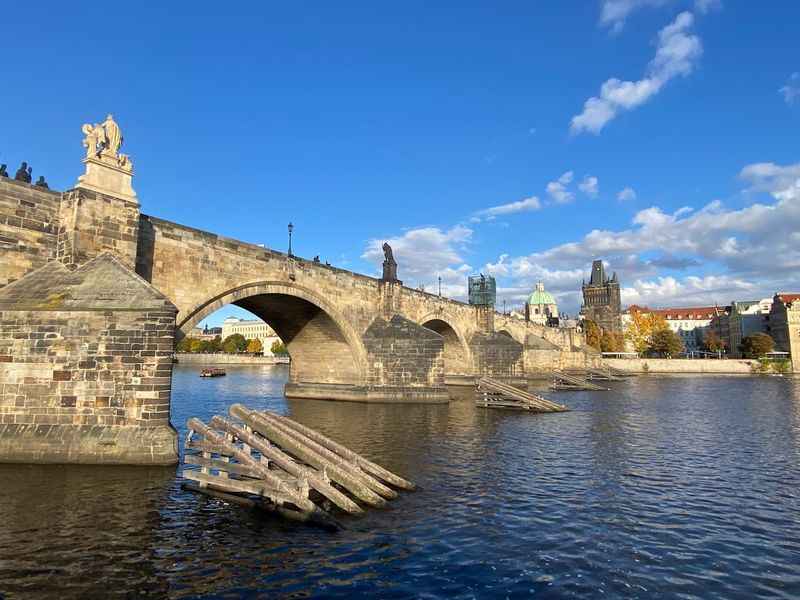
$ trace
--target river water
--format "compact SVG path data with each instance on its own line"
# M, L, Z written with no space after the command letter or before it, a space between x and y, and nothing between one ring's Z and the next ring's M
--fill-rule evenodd
M172 420L183 433L187 417L223 414L232 402L279 411L319 430L417 483L420 489L360 518L344 518L346 531L331 533L283 521L180 490L175 468L152 468L0 465L0 598L302 598L309 597L612 598L796 598L800 596L800 379L773 377L644 377L613 383L611 392L550 392L550 396L574 409L566 414L538 415L476 408L468 396L447 406L375 405L283 399L286 367L229 367L227 378L200 379L197 367L175 367Z

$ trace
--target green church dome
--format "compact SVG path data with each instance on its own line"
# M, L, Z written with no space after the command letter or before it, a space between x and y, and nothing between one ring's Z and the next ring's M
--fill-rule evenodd
M530 295L528 299L528 304L533 305L552 305L556 304L554 297L549 293L545 291L542 282L538 282L536 288Z

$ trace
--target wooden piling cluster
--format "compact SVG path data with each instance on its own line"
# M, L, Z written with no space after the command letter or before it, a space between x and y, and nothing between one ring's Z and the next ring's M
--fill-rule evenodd
M332 527L337 525L327 508L335 507L346 513L357 515L363 513L363 507L381 507L398 495L395 489L414 490L414 484L372 462L316 431L281 415L267 411L254 411L240 404L233 404L228 411L233 419L215 416L206 424L195 418L189 419L185 449L183 477L191 482L184 484L185 488L243 505L263 508L294 520L309 521Z
M478 382L476 397L476 405L481 407L523 410L538 412L564 412L569 410L566 406L558 404L540 396L526 392L510 385L488 377L483 377Z
M583 377L588 380L618 381L631 375L615 368L604 366L599 368L589 368L577 370L573 369L569 370L570 375Z
M581 376L570 374L560 370L555 370L551 372L553 379L551 385L551 389L556 390L578 390L601 391L608 391L609 388L602 387L590 382Z
M637 374L631 371L627 371L613 367L608 365L604 365L603 368L605 371L614 376L620 378L624 378L635 377Z

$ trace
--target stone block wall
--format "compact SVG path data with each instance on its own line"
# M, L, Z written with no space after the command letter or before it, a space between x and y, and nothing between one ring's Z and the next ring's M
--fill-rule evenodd
M71 268L80 265L104 252L111 252L132 270L136 267L140 213L138 204L85 189L74 189L64 193L60 210L56 256L62 263Z
M81 311L0 311L0 380L2 384L2 403L0 407L0 424L21 423L87 425L167 425L169 421L169 405L172 365L172 341L174 333L174 311L164 310L143 312Z
M0 290L0 461L73 462L145 464L171 464L177 460L176 433L169 423L172 364L176 309L170 302L110 254L104 254L71 271L55 260Z
M0 288L20 278L54 258L56 253L56 238L60 198L59 193L36 187L32 185L0 177Z
M442 336L399 315L395 315L389 320L377 317L364 334L364 343L368 356L367 386L408 387L440 387L444 385L444 341Z
M789 352L794 372L800 372L800 299L791 301L788 297L785 302L780 295L775 295L769 318L768 332L775 342L775 350Z
M144 312L80 311L0 311L0 455L4 460L36 460L42 462L92 462L170 464L176 460L175 434L169 423L174 325L174 310L153 310ZM129 432L130 426L148 431Z
M741 359L730 359L726 360L712 359L653 359L647 358L617 359L603 358L601 364L625 371L636 373L665 374L737 374L744 375L753 373L753 365L756 361Z
M524 376L523 351L523 345L504 333L475 333L469 342L474 363L474 367L476 376L502 377L519 377Z

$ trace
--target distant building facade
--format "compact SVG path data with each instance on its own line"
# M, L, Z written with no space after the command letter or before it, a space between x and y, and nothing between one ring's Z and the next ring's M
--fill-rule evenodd
M259 319L246 320L235 317L229 317L224 320L222 328L222 339L224 340L231 335L238 334L242 335L246 340L257 339L261 341L264 356L272 356L271 348L274 342L281 340L270 327L266 323Z
M206 324L205 328L201 328L197 327L193 328L189 335L187 337L189 338L202 340L213 341L218 336L222 335L222 327L209 327Z
M622 331L620 285L615 272L610 279L606 277L602 260L595 260L592 265L592 269L588 284L584 281L582 285L583 305L581 309L581 315L585 318L593 321L605 330L617 332Z
M728 321L729 329L729 352L732 357L741 357L740 346L744 338L755 333L769 333L771 308L773 303L773 297L754 301L736 301L732 303Z
M692 352L702 350L704 346L704 337L714 329L724 345L726 336L725 327L713 327L711 323L727 314L725 308L713 306L703 306L701 307L685 307L660 309L651 311L664 317L670 329L680 337L687 352Z
M633 305L626 309L622 316L622 324L625 329L632 320L632 313L637 312L644 314L655 314L663 317L668 327L677 334L683 343L686 352L693 352L703 349L705 336L713 329L724 343L727 333L719 330L719 326L713 324L726 315L726 309L714 306L694 307L682 307L654 309Z
M775 342L776 350L790 353L794 372L800 372L800 293L777 293L773 298L769 319L769 333Z
M549 293L545 291L543 282L537 282L535 290L530 295L525 306L525 313L526 319L532 322L544 325L557 326L559 321L559 316L557 304L553 296Z

